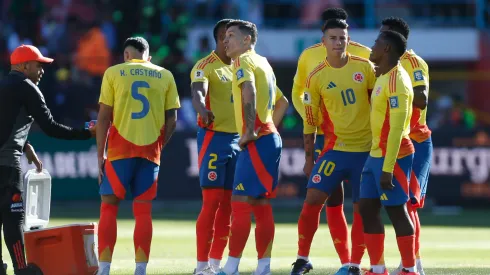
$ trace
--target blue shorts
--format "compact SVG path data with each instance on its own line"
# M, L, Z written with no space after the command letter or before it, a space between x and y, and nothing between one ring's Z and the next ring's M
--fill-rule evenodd
M240 154L238 158L233 187L233 195L249 196L256 198L271 198L275 197L278 180L278 173L282 147L282 142L281 137L277 134L273 133L262 137L253 142L248 144L244 150Z
M324 144L324 135L317 135L316 138L314 146L315 152L314 151L314 156L315 162L317 161L323 150Z
M200 128L197 134L197 142L199 155L198 160L200 187L216 187L231 190L233 186L233 181L237 159L240 151L238 144L239 135L230 133L218 132Z
M313 169L308 183L307 188L315 188L325 192L330 196L338 187L342 181L347 180L352 184L352 197L354 202L359 201L360 183L361 175L364 164L370 152L346 152L333 150L329 150L318 159Z
M120 199L125 199L126 193L129 187L134 200L153 200L157 194L157 180L160 166L146 159L140 158L129 158L127 159L123 159L111 161L106 161L104 167L104 173L100 188L100 195L114 195Z
M391 190L387 190L381 189L380 180L384 161L384 157L376 158L369 156L364 166L362 173L360 193L360 198L375 199L380 199L383 206L396 206L406 204L409 199L409 184L413 159L413 154L397 160L395 166L393 173L393 184L395 187Z
M431 164L432 158L433 146L431 138L419 143L413 140L412 140L415 150L412 168L412 173L410 183L410 195L412 204L416 207L422 208L424 204L430 171Z

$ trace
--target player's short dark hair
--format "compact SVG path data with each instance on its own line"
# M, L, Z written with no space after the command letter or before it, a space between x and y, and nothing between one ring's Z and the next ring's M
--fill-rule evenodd
M258 32L257 28L255 24L251 22L242 20L234 20L230 22L226 25L227 29L234 26L237 26L241 32L247 35L251 35L251 43L254 44L257 42L258 36Z
M223 19L219 21L218 21L215 26L213 30L213 35L216 43L218 40L218 32L221 27L226 27L227 24L233 21L233 19Z
M381 32L382 38L390 44L393 50L393 53L397 55L395 56L398 58L402 56L405 52L407 48L407 41L403 35L395 31L389 30Z
M346 11L344 9L340 8L327 8L322 14L322 20L325 21L333 19L339 19L346 20L348 19L348 15Z
M337 29L335 28L343 29L347 29L348 27L348 25L345 20L339 19L331 19L329 20L328 20L324 23L322 28L322 32L324 32L330 29Z
M124 43L124 44L123 48L126 49L126 47L130 46L139 51L137 52L143 53L149 50L149 45L147 41L147 40L142 37L129 37Z
M382 21L382 25L387 26L389 29L399 33L403 35L406 40L408 40L410 30L409 26L406 21L401 18L392 16L386 18Z

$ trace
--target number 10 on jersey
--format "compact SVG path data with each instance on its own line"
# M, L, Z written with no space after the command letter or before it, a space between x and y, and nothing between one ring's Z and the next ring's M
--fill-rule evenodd
M345 93L342 89L341 94L344 106L346 106L349 104L354 104L356 101L355 93L354 93L353 89L349 89L351 88L347 89L346 88Z

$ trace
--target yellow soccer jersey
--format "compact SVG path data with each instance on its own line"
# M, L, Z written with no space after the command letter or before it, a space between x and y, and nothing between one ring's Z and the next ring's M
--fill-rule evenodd
M392 173L397 159L414 153L414 147L409 137L410 129L410 119L412 114L413 92L411 81L408 74L400 63L387 73L378 77L373 91L371 97L371 116L372 146L370 154L373 157L385 157L383 167L383 171Z
M212 111L215 117L214 122L207 126L206 128L210 130L229 133L236 133L236 125L233 106L232 85L232 66L226 64L221 61L217 54L214 51L206 57L197 62L191 72L191 82L204 82L208 87L205 99L206 107L208 110ZM198 113L198 123L199 127L205 127Z
M160 164L160 153L162 149L164 139L163 132L165 120L165 110L180 108L180 102L174 78L170 71L146 61L140 60L131 60L108 68L104 74L99 102L113 107L113 123L109 131L108 146L108 159L113 160L136 157L145 158L155 163Z
M411 51L406 51L404 55L400 58L402 66L406 70L410 77L413 87L422 86L426 86L428 93L429 91L429 69L427 64L420 56L416 55L414 51L410 50ZM414 106L413 109L413 113L411 119L411 129L410 138L418 142L422 142L426 140L431 136L431 132L427 125L426 121L427 109L422 110Z
M300 56L298 62L297 70L294 79L292 94L292 99L294 107L304 120L305 117L303 99L306 79L313 70L326 59L327 55L326 49L322 43L318 43L304 50ZM364 58L369 59L371 49L354 41L350 41L347 50L350 54ZM318 134L323 134L322 130L318 128Z
M306 89L304 96L305 117L304 122L305 134L315 133L317 125L322 128L325 140L323 151L332 150L351 152L369 152L371 145L371 137L370 122L368 114L370 110L369 95L374 85L376 78L373 64L366 59L348 54L349 59L346 65L341 68L332 68L326 59L310 73L306 80Z
M232 87L234 101L235 117L238 132L241 136L244 132L245 124L243 118L241 90L240 86L243 82L248 81L252 82L256 90L256 112L255 129L260 128L259 136L277 132L272 119L272 115L275 103L278 98L276 96L277 90L275 76L271 66L265 58L251 50L243 54L233 61L233 80Z

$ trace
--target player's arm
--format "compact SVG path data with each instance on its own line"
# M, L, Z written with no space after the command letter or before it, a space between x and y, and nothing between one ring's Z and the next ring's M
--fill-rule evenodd
M242 104L245 127L245 135L251 136L255 134L254 129L256 117L256 91L254 83L251 81L245 81L240 86L242 94Z
M423 110L427 107L428 101L428 89L429 85L428 81L429 77L428 72L425 68L421 67L413 69L413 71L409 73L412 83L414 95L413 105L418 108Z
M298 62L297 69L296 73L294 77L292 91L292 99L293 105L302 118L304 118L303 94L305 87L305 81L307 76L306 65L307 59L304 53L300 55Z
M286 112L289 107L289 103L287 99L283 94L281 90L276 85L275 108L274 106L273 117L273 121L275 126L278 127L280 124Z
M113 116L114 96L113 77L108 69L106 71L103 77L101 88L101 92L99 100L99 110L97 119L96 134L96 142L97 146L98 158L100 159L104 158L107 137L112 120Z
M169 83L168 90L166 94L165 109L165 115L164 136L163 147L165 147L168 142L175 131L176 127L177 117L177 111L180 107L180 101L175 81L173 76L169 71Z
M191 73L191 86L192 104L195 110L200 116L205 124L209 124L214 121L214 116L211 111L206 109L205 98L208 91L208 77L205 71L197 68L200 63L199 61L193 69Z
M308 177L314 164L314 146L316 138L316 129L318 125L319 118L318 116L321 102L321 98L319 89L317 88L316 79L314 76L310 81L310 82L306 89L304 97L304 110L305 116L303 119L304 140L305 162L305 172Z
M401 141L402 141L405 122L408 118L409 114L409 108L413 103L409 96L411 87L405 85L401 80L397 80L394 89L397 92L391 93L388 88L384 91L388 91L389 109L389 121L390 125L386 149L386 153L382 171L389 173L393 173L394 168L400 148Z

